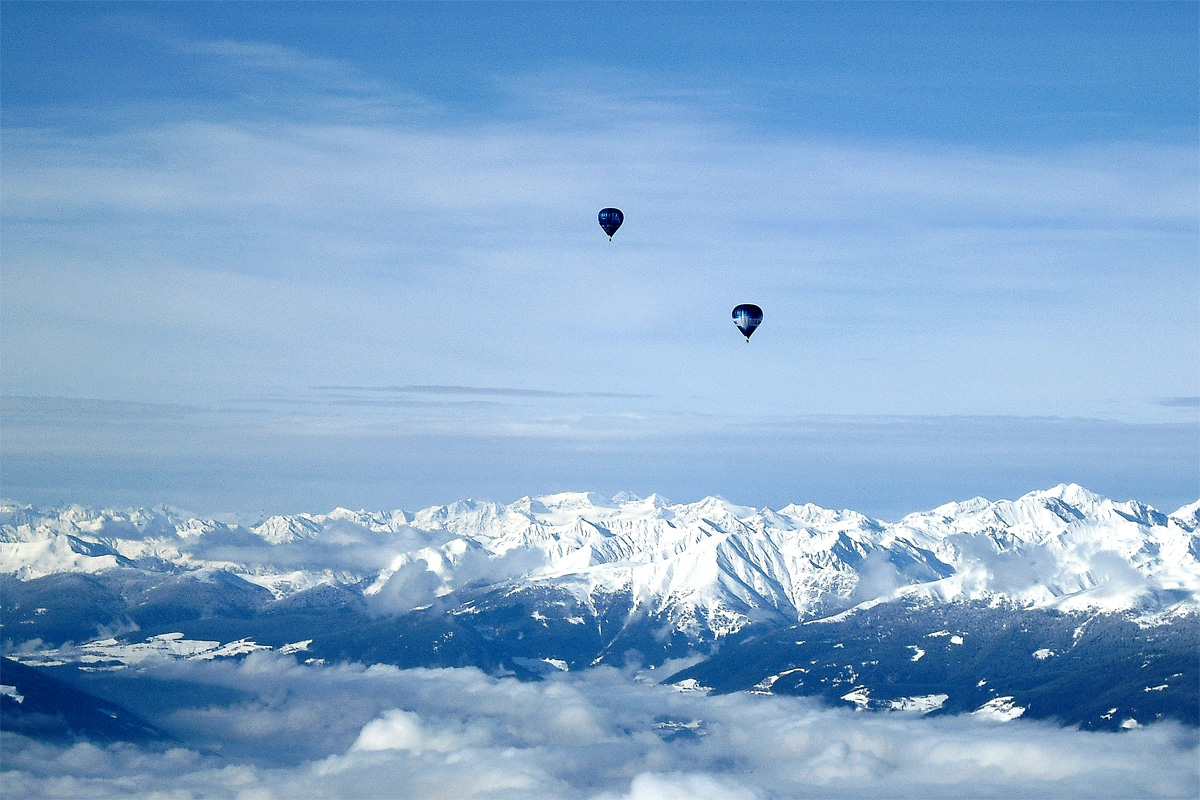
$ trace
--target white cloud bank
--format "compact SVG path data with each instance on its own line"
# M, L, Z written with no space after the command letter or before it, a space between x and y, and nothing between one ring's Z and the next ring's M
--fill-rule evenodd
M997 724L966 717L923 719L904 714L866 714L827 708L805 699L738 695L712 697L636 682L627 674L606 668L529 683L487 676L476 670L403 670L382 666L301 667L290 657L255 653L241 663L178 663L160 666L154 677L241 689L248 698L240 703L175 709L156 719L180 739L181 747L155 753L128 745L55 747L5 735L5 794L24 797L445 798L568 797L605 798L944 797L1194 797L1200 789L1196 731L1171 724L1153 725L1120 734L1088 733L1025 721Z

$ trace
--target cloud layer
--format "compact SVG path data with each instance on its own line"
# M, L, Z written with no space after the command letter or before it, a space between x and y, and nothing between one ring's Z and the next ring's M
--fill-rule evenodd
M81 744L61 749L6 735L4 784L16 796L236 797L490 797L692 798L847 797L1191 797L1200 787L1195 730L1160 724L1118 735L1086 733L1019 721L1002 725L969 718L920 719L906 714L862 714L795 698L684 693L606 667L529 684L472 670L404 670L381 666L300 666L290 657L255 653L239 664L178 662L151 667L153 678L238 690L242 701L160 708L155 720L181 739L180 746L165 752Z

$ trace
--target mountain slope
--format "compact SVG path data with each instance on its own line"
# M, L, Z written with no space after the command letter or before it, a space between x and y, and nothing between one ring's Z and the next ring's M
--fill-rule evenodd
M1195 649L1200 637L1200 617L1191 616L1148 628L1119 615L1067 613L1038 609L1020 611L974 603L884 603L833 619L790 626L725 646L705 660L666 679L679 685L709 688L717 692L750 691L761 694L821 696L834 705L848 705L863 710L901 711L924 714L974 713L1001 721L1022 716L1096 729L1116 730L1168 718L1200 726L1200 660Z
M1071 484L1009 500L968 499L885 524L853 512L791 505L777 511L742 507L713 496L692 504L671 504L659 497L604 499L592 494L568 493L519 500L509 505L468 501L407 513L334 512L273 517L248 528L191 518L171 511L92 511L78 507L38 509L10 504L0 509L0 570L24 582L53 575L131 573L151 580L136 604L156 609L175 594L195 618L219 595L246 614L319 586L338 586L359 595L377 613L402 613L489 586L527 595L564 593L593 615L594 598L623 595L634 613L656 616L692 638L720 638L753 624L778 624L834 614L858 604L908 597L947 601L999 600L1029 607L1150 613L1197 606L1200 593L1196 504L1168 516L1135 501L1118 503ZM36 624L40 606L13 608L11 625ZM161 621L188 616L179 610L160 615Z
M154 726L120 706L78 689L43 671L26 666L4 657L0 662L0 713L4 731L42 739L65 741L84 739L103 743L120 742L170 742L170 737Z
M0 509L0 639L8 656L24 664L71 671L74 679L103 687L110 677L166 659L222 659L273 649L304 662L356 661L410 667L471 667L525 678L605 664L648 671L681 657L705 659L671 681L723 691L814 694L870 710L980 713L1001 720L1023 715L1105 729L1169 718L1199 725L1195 690L1200 677L1194 645L1200 620L1200 502L1166 515L1135 501L1115 502L1070 484L1008 500L955 502L890 523L807 504L772 510L739 506L717 497L676 505L660 498L563 493L502 504L468 501L411 512L348 511L273 517L249 527L202 520L169 509L116 511L8 505Z

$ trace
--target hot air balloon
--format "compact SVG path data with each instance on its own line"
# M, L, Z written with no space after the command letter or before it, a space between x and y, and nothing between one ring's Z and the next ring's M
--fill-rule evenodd
M748 344L751 335L763 320L763 312L759 306L752 304L740 304L733 309L732 316L735 324L745 337Z
M603 208L598 215L599 224L610 239L623 222L623 214L618 208Z

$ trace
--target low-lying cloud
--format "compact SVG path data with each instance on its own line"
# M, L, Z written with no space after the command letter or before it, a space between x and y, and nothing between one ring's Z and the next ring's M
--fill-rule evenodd
M1199 789L1196 730L1162 723L1120 734L1088 733L1035 722L990 723L970 717L920 718L901 713L875 714L828 708L810 699L741 695L710 696L647 683L628 673L606 667L530 683L487 675L475 669L403 670L388 666L305 666L277 654L253 654L240 664L176 662L152 666L154 678L239 693L237 702L202 701L194 690L175 708L139 709L178 737L181 746L158 752L127 745L58 747L5 735L5 785L14 796L238 797L403 797L410 798L521 797L662 798L881 797L1194 797Z

